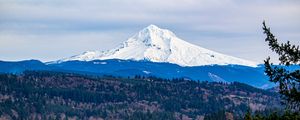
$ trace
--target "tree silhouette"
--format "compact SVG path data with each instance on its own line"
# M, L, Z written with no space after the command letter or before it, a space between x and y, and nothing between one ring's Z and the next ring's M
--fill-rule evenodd
M267 36L265 40L268 44L270 49L279 55L280 66L274 66L270 61L270 57L269 57L264 61L265 67L265 72L269 77L271 82L273 82L279 84L279 92L287 102L287 107L290 109L294 110L299 111L300 105L300 69L299 71L300 63L300 53L299 46L297 45L293 45L288 41L285 43L279 43L276 37L272 34L270 29L266 25L264 21L263 23L263 27L264 33ZM291 69L293 68L298 68L296 69Z

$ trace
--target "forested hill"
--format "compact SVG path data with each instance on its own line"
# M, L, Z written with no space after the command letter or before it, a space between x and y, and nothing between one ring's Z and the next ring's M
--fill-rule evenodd
M104 119L152 119L156 120L161 119L186 119L190 118L197 119L209 119L213 118L218 119L232 118L236 119L241 118L248 109L259 110L272 109L280 106L278 94L255 88L241 83L235 83L229 84L209 82L199 82L180 79L167 80L151 77L146 78L138 76L134 78L128 78L104 77L98 78L73 74L41 71L37 72L31 71L27 71L20 75L4 74L0 74L0 119L68 119L72 118L83 119L91 119L95 118Z

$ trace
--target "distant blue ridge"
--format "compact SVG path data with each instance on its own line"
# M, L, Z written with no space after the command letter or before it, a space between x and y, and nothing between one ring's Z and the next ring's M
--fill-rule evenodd
M159 63L151 62L146 60L140 61L111 59L113 60L105 60L83 61L71 61L59 63L47 64L41 62L37 60L30 60L14 62L0 61L0 73L8 73L19 74L27 70L43 70L52 71L67 72L83 74L100 75L110 75L124 77L132 77L136 75L147 76L153 76L167 79L178 78L183 78L193 80L205 81L214 82L212 81L232 82L236 81L237 82L245 83L252 86L260 88L270 88L275 85L267 80L269 79L264 73L264 66L260 65L257 67L252 67L237 65L213 65L190 67L183 67L175 64L167 63ZM289 69L299 69L299 66L293 66Z

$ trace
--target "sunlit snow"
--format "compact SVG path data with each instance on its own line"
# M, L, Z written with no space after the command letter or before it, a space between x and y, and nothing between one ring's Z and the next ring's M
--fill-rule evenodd
M81 54L73 56L69 58L62 59L56 62L70 61L73 60L87 61L96 60L116 59L131 60L148 60L154 62L165 62L177 64L183 66L198 66L218 64L219 65L225 65L232 64L249 66L256 67L257 63L226 55L216 52L194 45L183 40L179 38L172 32L168 30L160 28L154 25L150 25L137 33L126 41L121 44L116 48L111 50L103 51L88 51Z

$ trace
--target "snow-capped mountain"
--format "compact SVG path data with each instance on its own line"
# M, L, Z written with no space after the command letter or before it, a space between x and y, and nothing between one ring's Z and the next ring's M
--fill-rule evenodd
M225 65L232 64L249 66L256 67L257 63L226 55L216 52L194 45L183 40L179 38L172 32L168 30L160 28L154 25L150 25L139 32L124 42L114 49L105 51L88 51L78 55L73 56L69 58L65 58L55 62L61 63L61 62L77 60L81 61L102 60L111 59L134 60L148 60L154 62L164 62L177 64L181 66L197 66L217 64L220 65Z

